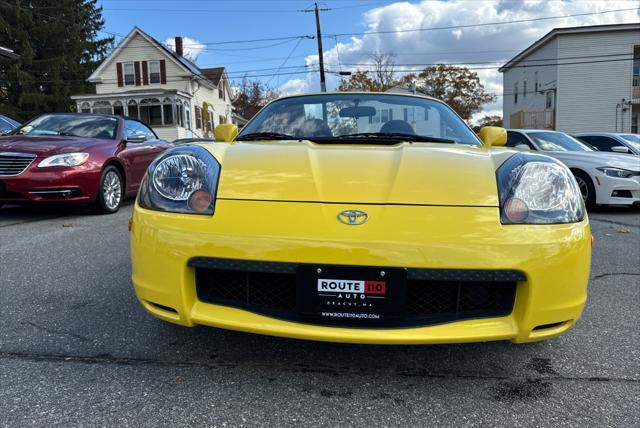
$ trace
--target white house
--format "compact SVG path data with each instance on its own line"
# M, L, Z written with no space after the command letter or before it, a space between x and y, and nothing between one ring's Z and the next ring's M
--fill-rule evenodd
M596 131L637 133L640 125L640 23L608 25L554 29L520 53L499 69L503 74L503 121L506 128L540 128L555 129L567 132Z
M103 62L87 80L95 84L96 94L71 96L76 103L78 112L89 112L121 115L138 119L150 125L161 139L171 140L194 136L210 136L215 126L221 123L231 123L233 113L231 87L224 67L210 68L200 68L183 56L183 43L181 37L176 37L175 52L153 38L136 26Z

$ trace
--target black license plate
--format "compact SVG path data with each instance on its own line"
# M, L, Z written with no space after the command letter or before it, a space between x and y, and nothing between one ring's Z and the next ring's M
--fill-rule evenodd
M340 324L374 324L402 319L404 317L406 278L406 270L399 268L386 268L301 265L297 271L297 298L298 310L303 318L321 320L325 322Z

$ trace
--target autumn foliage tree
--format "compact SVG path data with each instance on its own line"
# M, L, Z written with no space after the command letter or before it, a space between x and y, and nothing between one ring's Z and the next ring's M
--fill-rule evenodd
M479 112L484 104L490 103L496 101L496 96L486 91L477 74L466 67L451 65L440 64L435 66L427 67L417 76L416 83L416 90L421 93L428 95L446 102L450 106L465 120L469 120L475 112Z
M482 127L489 126L493 126L502 127L503 121L501 115L486 115L481 118L478 121L473 127L474 132L478 133Z
M281 93L276 89L272 88L258 80L249 81L245 76L236 86L235 93L235 100L233 103L235 109L235 113L248 120L250 119L262 108L270 101L279 97Z
M337 89L340 91L354 91L377 92L383 92L396 86L401 85L407 82L407 78L397 78L395 68L394 56L391 54L376 53L369 56L371 70L358 70L354 72L346 79L342 78Z
M392 55L377 54L370 57L371 61L370 70L358 70L352 73L349 77L341 80L338 87L338 91L385 91L398 86L411 90L415 88L416 92L431 96L447 103L464 119L468 120L486 104L495 101L496 96L486 91L477 74L466 67L441 64L424 68L418 75L411 73L400 75L396 70Z

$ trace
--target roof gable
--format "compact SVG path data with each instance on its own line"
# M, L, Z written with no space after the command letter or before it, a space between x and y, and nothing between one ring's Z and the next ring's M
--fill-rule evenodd
M590 26L555 28L547 33L542 37L526 48L498 69L499 72L503 72L510 68L518 62L522 60L543 46L557 36L565 34L571 34L593 32L618 31L627 31L636 30L640 31L640 24L636 23L630 24L611 24Z
M130 42L137 36L139 36L146 40L150 45L162 52L167 59L173 62L184 71L205 80L206 79L195 64L180 56L137 27L134 27L129 33L90 76L87 80L90 82L99 83L101 80L100 76L109 64L119 55L122 50L126 49Z

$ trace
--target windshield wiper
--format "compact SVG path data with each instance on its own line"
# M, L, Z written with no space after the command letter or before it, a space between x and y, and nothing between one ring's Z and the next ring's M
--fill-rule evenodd
M416 134L404 133L391 133L369 132L362 133L358 133L342 135L328 138L329 139L343 140L356 139L354 140L363 139L375 139L420 142L430 142L454 144L458 143L454 140L436 137L426 136Z
M293 136L281 133L271 132L257 132L253 133L249 133L244 135L237 136L237 140L241 141L264 140L300 140L300 138Z

